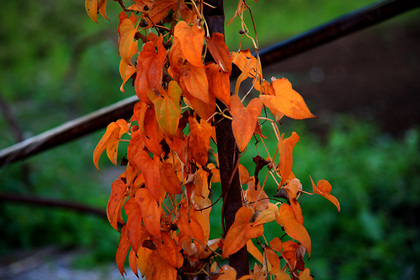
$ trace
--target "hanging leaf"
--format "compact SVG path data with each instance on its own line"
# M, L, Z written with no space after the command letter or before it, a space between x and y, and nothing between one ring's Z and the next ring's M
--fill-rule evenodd
M262 104L258 98L255 98L250 101L246 109L244 108L240 99L237 95L231 96L230 110L229 110L233 118L232 123L232 130L240 152L243 152L252 137L255 130L255 126L257 125L257 119L261 112L262 108Z
M185 200L182 204L180 209L178 213L179 215L178 220L177 218L176 224L179 228L180 232L186 235L192 239L198 241L202 244L206 244L205 241L204 232L200 224L197 220L194 214L194 210L192 207L189 212L189 208Z
M169 264L175 268L181 268L179 267L178 266L178 261L179 257L183 258L182 257L179 251L181 248L177 246L177 245L174 240L170 237L169 232L162 232L162 240L154 238L154 243L156 246L162 258L164 258L168 263Z
M258 261L262 264L264 263L264 259L262 254L254 244L250 238L246 244L248 252Z
M115 147L115 143L118 143L119 139L118 137L120 132L121 128L116 122L111 122L107 127L105 134L104 134L99 142L96 147L93 154L93 161L98 171L100 171L98 164L99 160L100 157L103 152L109 145L114 145ZM114 157L111 154L112 158Z
M161 255L158 250L153 250L155 251L152 251L148 258L147 265L147 267L145 275L145 279L157 280L161 279L170 280L177 280L177 270L164 259Z
M301 224L303 224L303 219L302 210L297 200L297 196L298 192L302 190L302 186L299 180L300 179L294 178L285 186L284 187L288 195L288 199L291 206L295 215L296 220Z
M146 188L141 188L136 192L135 198L140 205L143 222L148 232L152 235L156 236L157 238L161 238L160 221L161 209L156 201L150 192Z
M119 232L118 223L123 224L124 222L121 213L121 209L124 203L127 196L126 188L126 184L124 182L121 177L112 183L111 188L111 193L108 202L106 211L108 220L112 227Z
M209 97L209 86L205 70L204 68L197 67L191 64L187 63L181 66L181 71L180 82L185 88L184 92L186 91L194 97L201 100L203 102L208 104L210 100Z
M98 8L101 15L107 20L109 20L109 18L107 16L106 12L106 8L107 0L99 0L99 8Z
M209 91L210 96L214 96L224 103L228 108L230 105L230 83L229 74L223 71L222 70L219 65L212 62L207 64L206 65L206 73L209 86L210 84Z
M217 277L217 280L236 280L237 278L237 274L236 270L232 267L227 265L225 265L219 270L218 274L221 275Z
M182 113L180 103L181 89L175 81L170 81L168 87L168 91L164 93L162 97L157 95L154 91L148 90L148 97L153 103L155 107L156 118L159 125L162 130L167 136L171 137L175 134L178 127L179 121L182 115L180 114Z
M227 45L226 46L224 35L220 33L213 33L211 39L210 37L206 37L207 45L208 48L217 65L219 65L222 70L227 73L230 74L232 70L232 62Z
M274 114L278 112L287 116L294 119L300 119L313 118L315 117L309 110L301 95L292 89L291 83L285 78L275 79L271 82L275 92L275 96L269 95L260 95L261 100Z
M253 184L249 184L247 189L245 193L246 199L247 197L247 202L254 210L263 211L268 208L268 205L270 202L268 195L261 189L260 184L255 185Z
M119 270L122 276L124 277L125 272L124 267L125 260L128 253L130 247L130 243L126 232L126 226L124 225L121 230L121 233L118 248L116 254L116 262Z
M126 226L127 236L130 242L131 247L137 252L141 245L140 240L141 242L141 230L142 224L141 213L141 209L134 197L130 197L124 205L125 214L127 215L127 221Z
M87 13L92 20L96 23L98 23L97 20L98 4L98 0L86 0L85 2L85 6Z
M278 212L276 214L276 220L279 224L283 226L287 234L294 239L298 240L307 250L310 257L311 247L311 241L309 235L303 225L298 222L295 217L293 210L291 206L284 203L280 207Z
M160 200L162 190L161 189L161 183L159 167L159 157L151 158L147 152L143 150L139 150L136 155L135 160L136 165L138 166L144 175L144 179L145 181L146 187L150 192L153 196L156 202L159 202Z
M253 213L252 209L245 207L241 207L237 212L235 216L235 221L229 229L225 237L223 249L222 258L228 257L230 255L235 253L241 249L251 238L255 238L261 236L264 231L263 225L255 225L251 220Z
M132 249L131 248L129 255L129 265L134 274L138 277L140 276L138 276L137 259L136 252Z
M280 263L280 259L278 255L271 249L269 247L265 246L264 249L264 254L267 260L268 264L268 270L269 274L274 275L275 275L279 274L281 270Z
M174 170L174 168L172 164L168 162L164 162L160 167L160 173L161 183L167 192L171 194L181 194L182 192L182 188L181 183L179 179Z
M333 203L337 208L339 213L340 211L340 206L339 202L334 196L330 194L332 189L332 187L330 183L328 181L324 180L320 180L316 183L318 184L316 186L314 182L311 177L311 180L313 188L313 192L322 196L323 196Z
M180 45L182 51L185 57L191 65L201 68L205 68L202 61L202 54L204 38L204 31L195 24L190 27L185 21L181 21L175 26L174 33L174 37L178 38Z
M149 23L151 26L157 24L167 16L171 10L175 10L177 4L177 0L161 0L159 1L155 1L154 0L153 5L149 5L148 19L150 19Z
M293 160L293 151L294 147L300 138L296 132L292 132L292 134L289 138L282 140L282 136L278 143L278 149L280 152L278 168L280 172L281 178L281 182L279 185L278 189L289 180L294 178L290 177L294 177L292 172Z
M211 125L211 124L200 118L200 123L198 123L195 117L190 116L188 119L189 121L191 131L189 136L188 141L190 156L198 162L201 166L206 166L208 159L208 151L210 147L210 139L214 128Z
M255 225L258 225L267 223L275 220L276 218L276 213L278 212L278 208L275 204L269 203L268 202L267 208L258 214L257 218L255 220Z

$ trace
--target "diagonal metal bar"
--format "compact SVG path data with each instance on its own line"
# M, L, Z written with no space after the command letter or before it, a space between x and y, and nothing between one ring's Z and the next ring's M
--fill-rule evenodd
M420 0L395 0L391 1L384 1L372 6L369 6L342 16L325 24L260 51L260 55L263 66L267 66L273 63L283 60L318 46L379 23L420 6ZM138 97L134 96L97 111L85 116L64 124L58 127L4 149L0 151L0 167L28 157L36 153L46 150L88 134L105 127L107 124L120 118L127 118L131 116L133 107Z
M344 15L325 24L321 25L301 34L266 48L260 51L261 62L263 66L278 62L299 54L313 48L345 36L349 34L377 24L415 8L420 7L420 0L394 0L392 1L383 1L377 4L371 5Z

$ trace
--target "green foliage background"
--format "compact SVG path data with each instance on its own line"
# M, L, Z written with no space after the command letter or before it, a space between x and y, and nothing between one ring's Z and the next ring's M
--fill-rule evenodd
M420 256L419 234L416 214L419 210L420 186L419 128L412 128L396 138L381 131L373 124L357 118L343 115L331 118L326 135L320 135L305 126L304 122L288 122L283 126L287 138L294 129L301 137L294 151L294 172L301 179L305 190L312 191L309 174L316 180L327 179L333 186L333 193L341 202L342 210L339 215L334 206L322 197L304 197L302 203L306 226L313 241L313 255L308 264L317 279L403 279L414 275L419 266L416 256ZM13 128L4 117L0 118L0 149L16 143L15 129L21 131L25 138L32 136L134 94L130 86L126 86L127 94L119 92L120 80L118 69L117 31L119 6L111 1L107 6L111 23L101 19L98 26L90 20L84 10L84 1L62 1L25 2L5 1L0 7L0 96L5 100L19 125ZM104 131L100 131L18 163L0 169L0 192L59 199L83 203L105 209L112 181L119 175L120 169L113 167L103 157L100 162L104 174L97 173L91 159L93 149ZM113 259L118 241L118 235L104 220L63 210L54 210L2 202L0 206L0 254L5 255L18 248L29 249L51 244L82 247L88 252L79 263L85 266ZM321 0L316 2L306 0L284 1L271 1L249 2L252 7L260 44L264 46L299 33L333 18L373 2L368 0L342 1ZM234 51L238 48L240 24L236 21L226 29L228 46ZM236 1L226 1L226 18L230 19L236 6ZM251 158L243 158L242 163L252 171L254 165ZM213 224L218 224L220 220L216 213ZM251 47L250 41L244 41L244 47ZM221 232L216 226L212 232Z

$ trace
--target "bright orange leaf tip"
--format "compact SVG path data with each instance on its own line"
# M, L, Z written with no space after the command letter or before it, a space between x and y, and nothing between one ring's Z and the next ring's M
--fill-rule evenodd
M106 14L106 8L107 0L86 0L85 3L85 7L88 14L91 19L96 23L98 23L97 20L97 15L99 9L99 13L106 19L109 20Z
M340 213L340 205L338 200L337 199L337 198L330 194L332 189L332 187L330 183L328 181L324 180L320 180L316 183L316 186L311 176L311 180L313 187L313 192L322 196L323 196L334 204L337 208Z
M272 78L272 86L275 92L275 96L269 95L260 95L260 98L264 105L268 107L273 114L280 113L294 119L301 119L312 118L316 117L310 111L301 95L294 90L293 89L291 83L285 78L278 79Z

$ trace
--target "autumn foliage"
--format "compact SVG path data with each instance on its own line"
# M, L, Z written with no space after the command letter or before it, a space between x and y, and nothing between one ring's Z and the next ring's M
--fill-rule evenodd
M237 274L234 268L222 263L244 246L257 261L244 279L312 279L309 269L305 267L304 255L311 255L311 239L305 227L299 197L304 194L319 194L331 201L340 210L339 202L331 193L331 186L326 180L312 181L313 192L304 191L303 186L293 173L293 150L299 139L295 131L288 137L281 133L279 120L285 116L296 120L315 117L286 78L264 80L260 61L247 50L229 52L222 33L210 34L203 12L204 1L160 0L136 0L127 8L118 0L123 10L119 16L119 54L121 58L119 70L122 79L121 92L131 80L139 100L129 121L121 119L109 124L93 155L94 164L99 171L98 161L104 150L113 164L117 164L119 141L129 141L122 164L127 168L111 185L111 192L106 213L111 226L121 234L115 260L122 275L126 259L134 274L144 276L148 279L164 279L193 278L199 274L206 274L213 279L236 279ZM237 166L243 188L242 195L243 205L236 213L233 225L217 239L210 239L210 218L212 208L220 206L219 199L210 194L220 179L215 127L215 115L232 120L232 130L240 155L253 156L256 166L252 177L241 163ZM107 19L106 0L86 0L86 11L96 23L98 13ZM273 128L277 149L268 152L261 129L262 123ZM264 225L268 223L278 223L278 237L268 241L264 235ZM251 79L253 91L241 97L239 90L241 82ZM239 18L246 30L243 14L247 9L246 3L241 0L234 16ZM229 86L233 63L240 71L232 94ZM253 137L261 148L259 154L247 155L247 149ZM266 169L266 178L258 178L259 172ZM211 60L205 59L210 54Z

